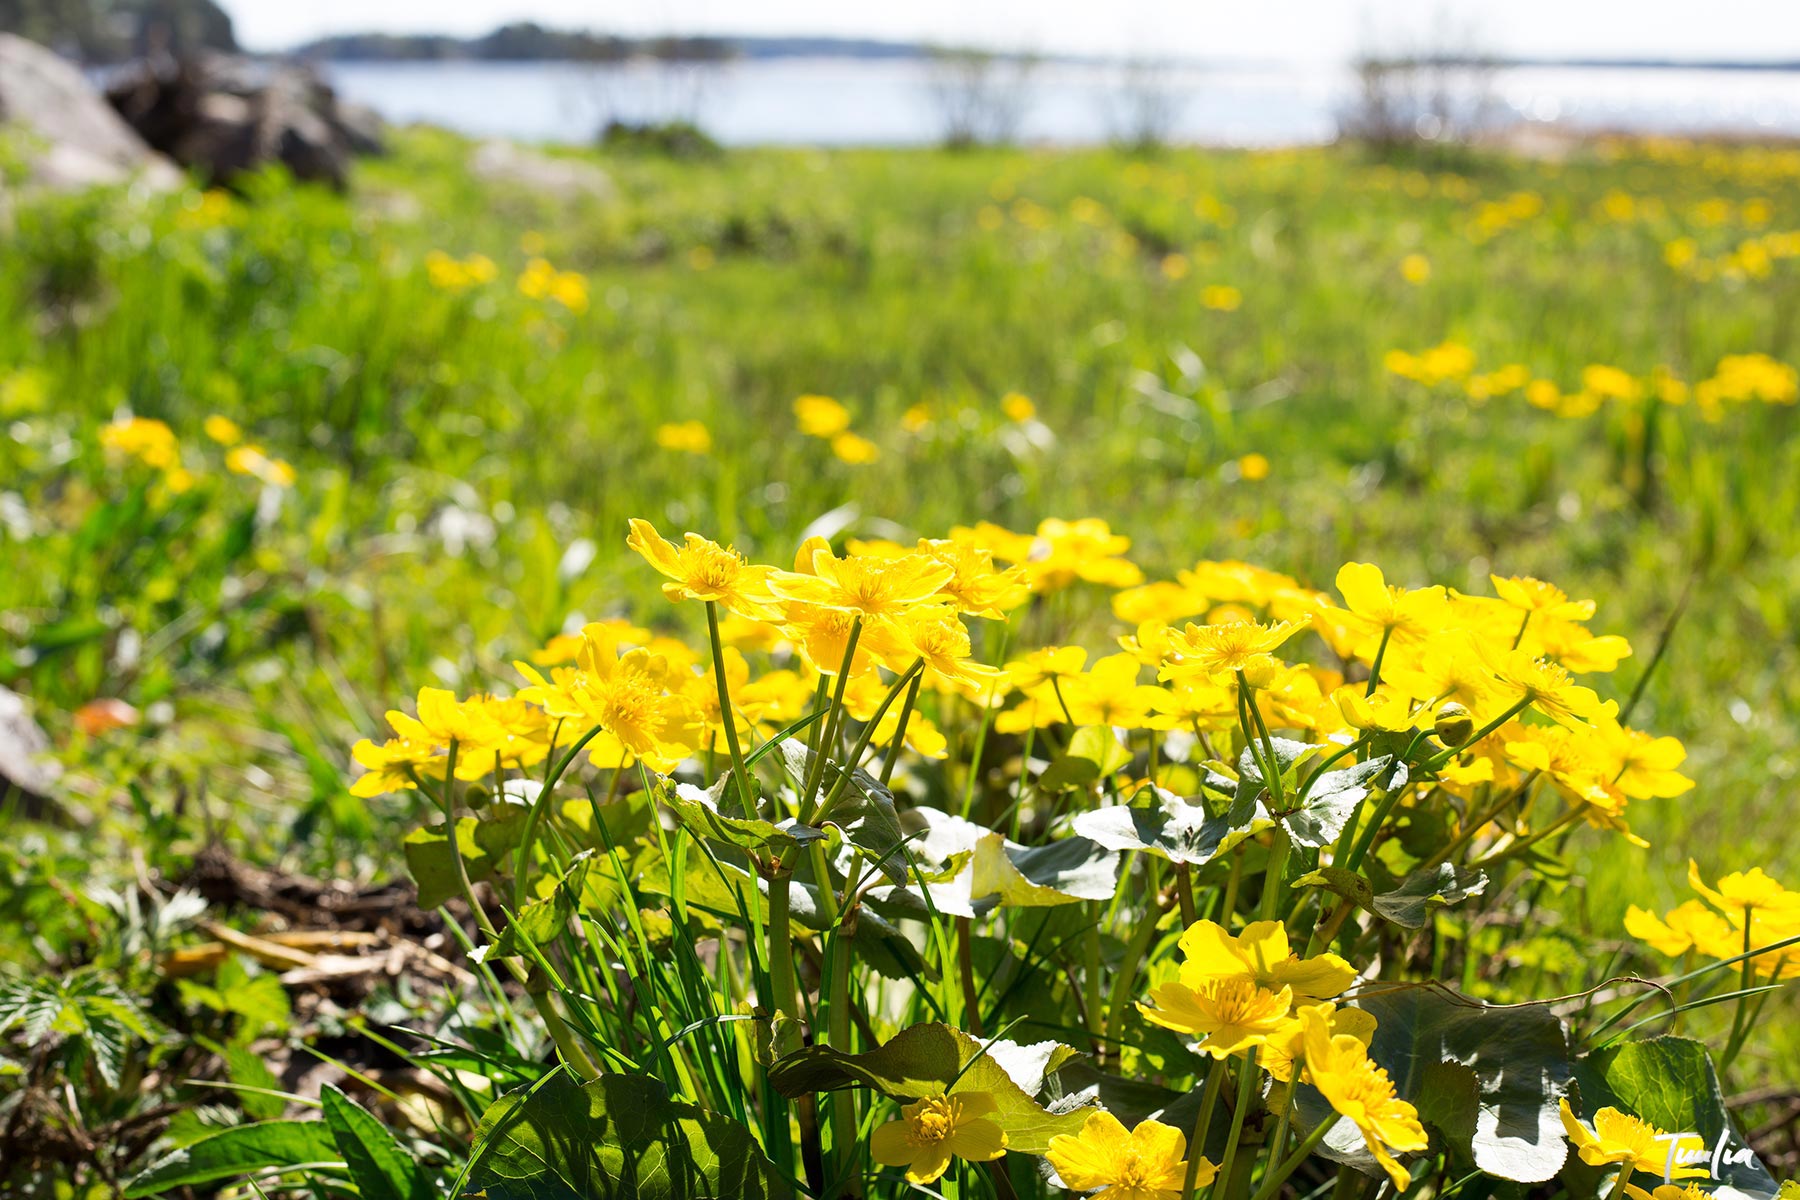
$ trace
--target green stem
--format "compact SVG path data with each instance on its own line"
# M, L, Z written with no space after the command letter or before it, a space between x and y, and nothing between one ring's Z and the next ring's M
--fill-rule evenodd
M915 708L923 677L922 671L914 676L907 690L895 733L890 743L889 750L880 774L880 781L884 786L889 784L898 759L904 746L906 731Z
M1123 1032L1126 1005L1137 976L1137 966L1144 962L1155 936L1162 909L1157 903L1157 857L1145 854L1147 896L1151 898L1127 948L1119 970L1115 976L1109 1001L1108 1046L1116 1045Z
M777 1052L798 1044L799 1006L790 935L790 917L791 903L790 886L791 872L777 869L769 880L768 958L773 996L774 1015L786 1015L789 1036L777 1038Z
M850 1088L833 1092L829 1115L835 1175L843 1181L841 1195L854 1196L861 1194L861 1174L856 1161L859 1146L854 1093ZM828 1043L844 1054L852 1053L850 1026L849 973L852 950L847 938L840 936L831 948L832 960L829 985Z
M1280 901L1285 889L1285 868L1291 845L1291 840L1284 826L1277 825L1272 834L1273 839L1269 861L1266 869L1260 915L1262 920L1272 920L1280 910Z
M736 728L735 711L730 700L716 601L708 600L705 604L721 718L744 811L753 814L757 811Z
M1228 1188L1233 1177L1233 1171L1244 1124L1253 1096L1254 1087L1260 1081L1260 1072L1257 1065L1257 1050L1253 1045L1239 1067L1237 1096L1228 1138L1217 1176Z
M515 908L522 907L526 897L526 870L535 841L537 829L552 797L556 786L576 756L602 729L597 724L585 734L564 754L544 781L529 813L521 842L515 854L513 898ZM615 770L613 782L615 786L621 771ZM597 812L594 817L597 821L602 819Z
M1184 930L1197 922L1197 913L1192 890L1191 865L1184 861L1176 866L1175 886Z
M955 922L957 945L957 962L963 1000L963 1020L966 1031L978 1037L983 1034L979 996L972 960L972 923L970 918L956 917Z
M1378 688L1380 674L1386 651L1389 645L1393 630L1393 626L1387 626L1384 630L1375 656L1372 663L1370 676L1367 685L1365 696L1372 696Z
M1273 1200L1287 1180L1305 1161L1323 1140L1327 1133L1337 1124L1339 1117L1333 1113L1316 1126L1288 1158L1282 1161L1268 1172L1261 1186L1254 1195L1253 1200ZM1340 1178L1340 1185L1345 1178L1353 1177L1360 1182L1361 1177L1352 1169L1344 1169Z
M812 806L823 778L825 760L836 750L843 714L845 693L862 627L862 620L859 614L853 621L833 693L832 703L826 722L826 728L809 769L801 799L802 806L801 819L803 823L810 823L813 815Z
M1208 1073L1199 1110L1188 1148L1187 1168L1181 1193L1181 1200L1193 1200L1200 1162L1203 1157L1207 1135L1226 1071L1224 1059L1214 1058Z
M1096 1055L1103 1060L1105 1056L1104 1025L1104 1013L1102 1009L1103 981L1101 975L1102 946L1101 937L1102 912L1099 902L1089 902L1088 907L1090 920L1085 935L1084 1005Z

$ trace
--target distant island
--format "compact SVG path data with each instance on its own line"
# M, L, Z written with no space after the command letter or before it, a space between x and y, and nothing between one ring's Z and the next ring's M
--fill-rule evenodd
M882 59L918 58L929 54L928 48L919 44L868 39L802 36L664 36L633 38L574 30L555 29L531 22L514 22L479 37L466 38L436 34L394 34L374 32L335 35L308 42L290 52L297 58L319 61L545 61L618 62L638 57L674 61L824 57Z

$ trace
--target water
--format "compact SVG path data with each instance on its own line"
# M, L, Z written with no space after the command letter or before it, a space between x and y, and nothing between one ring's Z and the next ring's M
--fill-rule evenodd
M933 93L933 67L919 60L762 59L697 70L651 66L599 69L564 63L335 63L325 71L344 97L370 105L392 120L429 122L474 135L574 143L588 141L608 117L661 119L690 116L724 144L924 145L940 140L944 127ZM1800 136L1800 72L1533 66L1499 71L1487 83L1498 119L1539 121L1577 128L1681 134L1719 133ZM1178 140L1227 145L1275 145L1325 141L1335 134L1337 113L1355 90L1355 78L1341 65L1223 66L1164 73L1136 91L1172 108L1172 134ZM1088 144L1106 141L1128 127L1129 96L1118 68L1060 63L1041 66L1022 88L1018 135L1025 141Z

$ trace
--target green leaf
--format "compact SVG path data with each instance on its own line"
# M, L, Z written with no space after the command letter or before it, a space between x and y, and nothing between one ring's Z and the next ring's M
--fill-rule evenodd
M1373 902L1373 889L1369 881L1359 873L1340 867L1326 866L1300 876L1292 881L1295 887L1323 887L1361 907L1367 908Z
M1488 885L1488 877L1480 870L1465 870L1444 862L1433 868L1423 868L1408 875L1398 888L1374 897L1368 906L1379 915L1406 928L1421 929L1436 909L1446 907L1483 893Z
M603 1198L654 1200L786 1200L794 1193L763 1153L748 1129L734 1120L670 1098L656 1079L612 1074L583 1085L560 1071L539 1083L509 1094L491 1105L480 1122L467 1179L468 1191L485 1191L488 1200L599 1200Z
M775 822L745 811L734 774L727 772L706 791L685 782L662 788L660 797L684 827L696 835L713 842L750 850L774 850L778 852L800 847L828 836L823 830L801 824L793 818Z
M908 871L903 845L905 834L890 790L869 773L859 768L853 768L844 791L837 801L820 819L821 824L835 826L840 829L846 841L864 851L889 879L897 884L906 882ZM805 745L793 738L781 742L781 750L790 774L802 779L814 757ZM843 778L843 767L827 756L823 773L823 791L828 796Z
M1567 1040L1561 1021L1544 1005L1489 1006L1436 985L1377 987L1355 1001L1378 1019L1369 1055L1393 1078L1398 1095L1419 1109L1421 1119L1463 1150L1485 1173L1517 1182L1542 1182L1555 1176L1567 1156L1558 1103L1569 1083ZM1353 1124L1345 1120L1327 1136L1320 1153L1374 1175L1379 1171ZM1313 1088L1301 1086L1295 1094L1304 1122L1314 1125L1331 1111ZM1474 1086L1473 1106L1458 1101Z
M342 1161L329 1128L323 1121L272 1121L225 1129L168 1154L129 1181L124 1195L129 1198L156 1196L179 1187L212 1183L237 1178L273 1167L289 1167L307 1163L334 1164Z
M1774 1196L1778 1183L1750 1150L1728 1113L1711 1058L1704 1044L1685 1038L1666 1036L1643 1041L1621 1042L1581 1057L1574 1066L1581 1102L1578 1112L1591 1123L1594 1111L1609 1106L1638 1117L1667 1133L1698 1133L1710 1153L1723 1147L1714 1179L1753 1196ZM1712 1169L1712 1160L1699 1165Z
M1000 905L1043 907L1089 900L1110 900L1117 890L1118 852L1080 835L1055 841L1040 847L1024 847L980 825L935 809L919 808L906 813L906 823L924 832L912 840L912 853L926 877L931 903L941 914L969 917L981 915ZM906 886L868 888L866 896L898 915L921 916L927 911L916 880L909 879Z
M1387 757L1377 757L1341 770L1328 772L1315 779L1302 804L1296 809L1282 813L1281 818L1296 844L1322 848L1335 842L1358 807L1374 787L1388 792L1404 786L1407 780L1406 766Z
M580 905L589 873L596 860L592 851L584 851L574 857L566 872L551 885L548 895L528 902L519 908L495 942L478 948L471 957L478 962L525 955L527 944L541 948L549 946L557 940Z
M1076 814L1072 823L1076 832L1113 851L1139 850L1155 854L1175 864L1202 865L1273 823L1266 810L1252 795L1220 817L1212 815L1204 804L1188 801L1166 789L1154 786L1140 789L1129 805L1110 805Z
M998 1054L984 1052L982 1043L965 1032L937 1022L908 1027L878 1048L859 1054L848 1054L826 1045L810 1046L778 1059L769 1069L770 1083L790 1099L809 1093L867 1086L901 1102L957 1092L978 1091L992 1094L998 1109L992 1117L1008 1135L1007 1149L1030 1154L1044 1154L1052 1137L1077 1133L1094 1108L1083 1107L1060 1113L1051 1113L1009 1073L1003 1060L1019 1060L1012 1043L997 1042ZM1059 1066L1069 1058L1051 1054ZM1040 1085L1044 1075L1041 1069L1035 1078Z
M457 823L457 843L471 884L491 879L504 869L506 855L518 845L526 818L525 812L511 805L501 807L493 818L463 817ZM416 829L403 840L403 852L418 889L420 908L431 909L462 893L445 828L441 824Z
M396 1138L371 1114L353 1101L335 1085L327 1084L322 1088L323 1116L362 1200L430 1200L432 1190L430 1180Z

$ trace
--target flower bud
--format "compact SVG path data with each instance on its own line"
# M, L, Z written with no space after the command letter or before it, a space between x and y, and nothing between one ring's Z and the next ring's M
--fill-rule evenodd
M1446 747L1455 748L1461 747L1473 736L1475 729L1474 722L1468 710L1459 703L1452 701L1444 704L1437 713L1433 731Z

